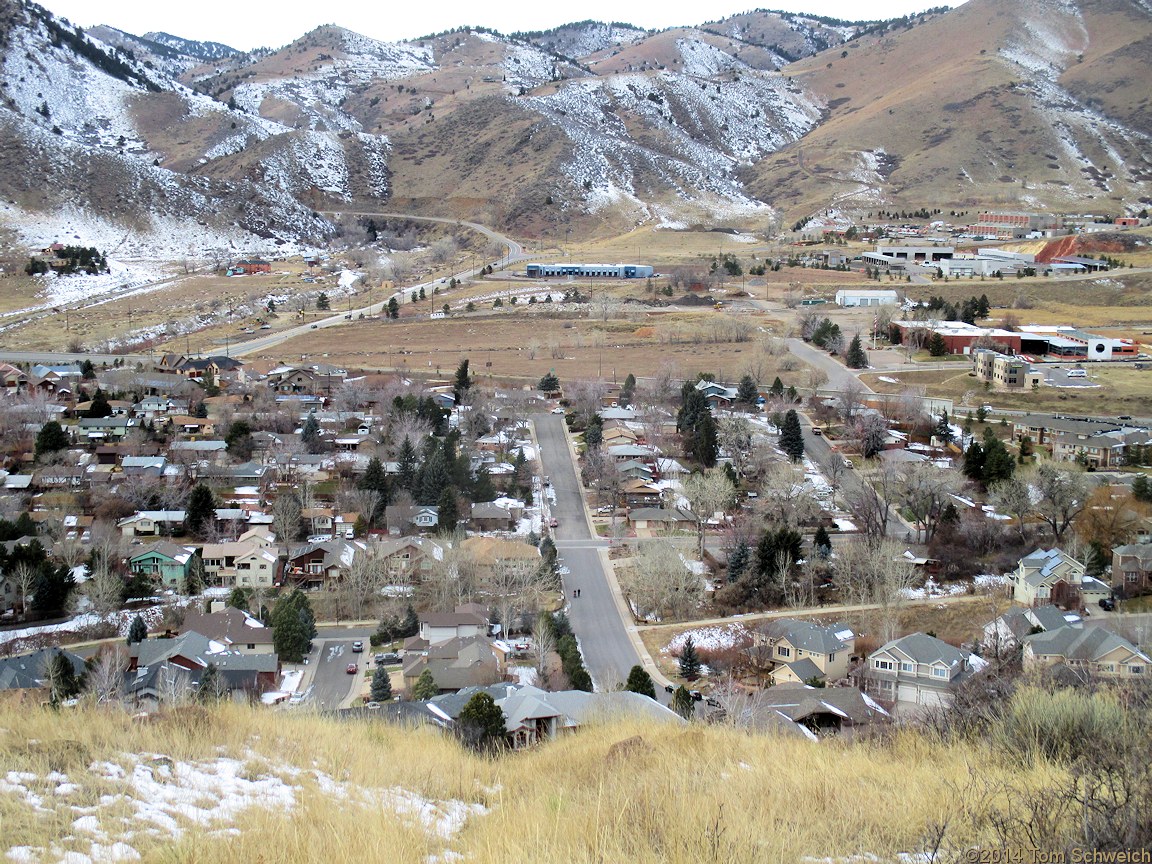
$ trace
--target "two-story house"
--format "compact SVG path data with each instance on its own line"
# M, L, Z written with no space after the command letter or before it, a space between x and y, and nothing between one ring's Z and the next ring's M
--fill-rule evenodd
M849 658L855 648L855 634L844 624L820 625L813 622L793 619L770 620L756 629L750 654L763 665L763 660L770 664L769 674L773 684L836 680L848 677Z
M1017 570L1011 574L1014 601L1027 606L1052 604L1067 609L1077 609L1096 604L1099 600L1111 596L1111 588L1099 580L1086 575L1086 566L1058 548L1047 549L1038 549L1019 560Z
M183 525L186 517L186 510L144 510L118 521L117 526L124 537L142 536L157 536L163 534L171 534Z
M375 542L372 547L373 553L378 561L382 563L388 576L388 583L394 585L418 584L436 561L443 559L444 548L432 539L417 537L388 537Z
M1147 678L1150 660L1145 653L1126 639L1101 626L1083 628L1066 627L1027 636L1023 638L1023 661L1025 668L1063 664L1071 668L1102 676L1125 678Z
M276 582L278 575L278 555L265 544L253 539L235 542L206 544L201 548L206 584L221 587L270 587Z
M194 548L184 547L168 542L157 542L144 547L129 558L129 568L134 573L149 576L166 588L180 588L184 586L198 553Z
M366 552L366 544L360 541L336 540L308 544L296 547L290 551L285 569L285 580L290 581L305 590L313 590L338 583L348 571L356 556Z
M1152 543L1139 543L1114 547L1112 551L1112 581L1116 592L1122 596L1131 596L1143 594L1152 589Z
M869 658L863 674L865 690L878 698L892 702L931 707L951 704L951 691L980 664L979 657L972 661L971 655L941 640L923 633L913 633L888 642L875 651Z

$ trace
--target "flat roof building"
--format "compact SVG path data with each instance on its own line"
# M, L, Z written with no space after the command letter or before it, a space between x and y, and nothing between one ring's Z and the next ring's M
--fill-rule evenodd
M551 264L529 263L526 267L525 275L530 278L546 278L567 276L584 277L617 278L627 279L634 278L646 278L655 275L653 268L649 265L627 264Z

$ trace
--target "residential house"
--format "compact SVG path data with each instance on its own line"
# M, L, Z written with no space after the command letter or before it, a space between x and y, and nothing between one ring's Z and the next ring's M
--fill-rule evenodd
M1079 609L1089 605L1094 605L1101 599L1111 596L1111 588L1099 580L1086 575L1085 566L1056 547L1048 550L1038 549L1021 559L1015 572L1011 576L1015 601L1028 606L1052 604L1068 609Z
M388 577L389 584L395 585L420 583L436 561L442 560L444 549L440 544L430 539L418 537L408 537L392 538L382 538L372 545L373 553L378 561L382 562Z
M441 726L444 718L451 723L457 720L464 707L478 693L488 693L504 714L506 743L514 749L523 749L573 732L589 722L627 718L681 725L686 722L670 709L643 695L624 691L593 693L575 690L550 692L528 685L502 683L481 687L465 687L457 692L436 697L423 705Z
M126 415L113 415L102 418L81 418L77 425L77 434L80 439L90 442L119 441L124 439L132 422Z
M1084 623L1078 614L1064 611L1053 605L1048 604L1026 607L1013 607L997 618L985 625L981 645L985 656L1005 655L1015 650L1021 643L1024 637L1033 633L1048 631L1067 626L1080 627Z
M266 381L275 393L287 395L295 395L330 396L333 390L338 390L343 384L347 376L347 371L328 364L317 364L310 367L280 367L269 372Z
M0 363L0 390L9 395L22 392L28 388L29 376L20 369L8 363Z
M794 683L807 683L811 681L836 681L848 677L849 658L855 647L855 634L846 624L821 625L810 621L791 619L780 619L767 622L757 628L749 654L758 665L770 664L769 673L773 684Z
M285 579L306 590L315 590L341 581L351 566L356 555L364 553L367 547L362 541L334 540L308 544L294 548L289 553L284 575Z
M129 557L129 568L135 574L147 575L164 587L171 588L180 588L184 585L198 555L194 549L163 541L147 545Z
M1132 449L1146 447L1152 440L1147 428L1130 423L1097 419L1077 419L1059 416L1026 414L1014 420L1014 436L1019 440L1026 436L1037 446L1049 448L1055 460L1072 461L1079 459L1096 468L1104 468L1125 464Z
M683 510L658 507L642 507L630 511L628 515L628 523L638 531L644 530L657 531L682 530L696 530L696 518L689 512Z
M471 505L469 520L469 527L476 531L514 531L523 513L522 507L518 511L510 508L506 508L492 502L484 502Z
M236 696L253 698L275 687L279 676L280 666L277 656L270 652L245 652L229 650L227 645L189 629L173 639L150 639L130 646L128 668L125 672L125 700L130 705L144 710L153 709L168 701L183 698L194 692L209 664L216 665L223 690Z
M186 510L142 510L132 516L119 520L116 525L124 537L170 535L182 528L186 517Z
M616 470L623 477L629 480L638 480L646 483L650 482L654 479L655 473L653 469L646 463L635 459L630 459L616 463Z
M606 447L607 454L616 462L626 462L632 460L637 460L641 461L653 458L654 453L650 448L629 443L627 444L610 445Z
M301 518L305 521L310 536L326 536L331 537L333 531L334 517L334 510L329 507L312 507L301 510Z
M228 275L251 275L259 273L271 273L271 265L268 261L258 258L252 259L242 259L229 268Z
M1070 668L1101 676L1125 678L1140 676L1142 680L1148 676L1149 657L1139 648L1127 640L1102 626L1080 628L1066 627L1027 636L1023 638L1023 661L1025 668L1063 664Z
M430 670L439 692L454 692L469 686L483 686L495 683L503 677L503 656L498 654L493 644L485 635L476 635L449 639L431 644L422 653L412 653L406 650L402 672L406 688L412 688L425 669Z
M182 634L190 631L202 634L212 641L223 644L231 651L248 654L261 653L274 653L273 630L248 613L232 607L227 607L208 613L191 609L185 615L179 631Z
M167 461L164 456L124 456L121 462L121 470L125 477L137 476L159 477L164 474Z
M757 694L752 709L754 713L771 712L781 716L818 737L839 734L857 733L871 726L887 724L891 721L890 713L864 692L854 687L816 687L794 682L785 682L768 688ZM756 727L761 725L754 716L750 723Z
M0 658L0 700L26 701L36 703L49 702L50 696L48 678L48 667L57 655L62 655L69 661L76 676L81 676L85 670L85 663L82 657L57 647L41 649L32 653Z
M237 542L206 544L201 549L206 584L219 587L271 587L278 581L279 557L268 545L250 537Z
M420 628L418 638L431 645L455 639L460 639L487 635L489 623L486 617L475 612L455 612L451 613L426 613L420 617Z
M951 690L981 664L978 657L973 662L969 654L934 637L921 633L912 633L889 642L879 648L869 657L863 673L864 689L873 696L891 702L930 707L948 705L951 701Z
M486 536L470 536L460 542L461 551L470 557L481 577L499 564L514 564L535 570L540 564L542 559L538 548L531 544L518 540Z
M662 489L640 479L626 480L621 489L621 494L626 505L631 508L638 508L659 507L662 500Z
M726 386L713 381L701 380L695 385L695 389L702 394L710 409L727 408L736 400L738 388Z
M419 531L430 531L436 528L438 524L438 506L430 505L388 505L385 509L385 522L389 533L395 535L402 535L413 529Z
M1114 589L1120 596L1127 597L1140 595L1152 591L1152 543L1139 543L1114 547L1112 551L1112 578Z

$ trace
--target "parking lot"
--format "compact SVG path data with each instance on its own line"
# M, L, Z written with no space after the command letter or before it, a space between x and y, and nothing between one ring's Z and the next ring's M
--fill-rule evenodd
M1092 388L1102 386L1094 381L1090 368L1084 378L1074 375L1070 377L1069 372L1076 367L1070 365L1066 366L1051 366L1045 365L1040 367L1045 375L1045 385L1064 388L1080 388L1087 387Z

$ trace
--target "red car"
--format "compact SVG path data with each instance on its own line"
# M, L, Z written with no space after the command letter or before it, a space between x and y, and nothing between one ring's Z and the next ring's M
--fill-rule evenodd
M358 665L355 663L349 663L346 668L346 673L354 675L358 672Z

